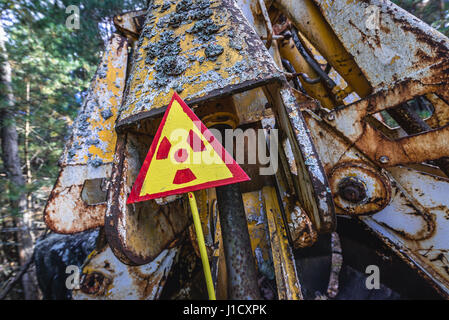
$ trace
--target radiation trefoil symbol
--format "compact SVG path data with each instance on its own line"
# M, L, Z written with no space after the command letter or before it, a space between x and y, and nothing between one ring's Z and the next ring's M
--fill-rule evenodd
M246 174L219 142L178 95L175 92L165 113L127 201L128 204L178 194L250 180Z

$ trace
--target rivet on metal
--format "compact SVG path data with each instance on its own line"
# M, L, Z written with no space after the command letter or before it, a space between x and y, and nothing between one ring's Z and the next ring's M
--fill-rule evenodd
M380 162L384 164L388 163L389 162L389 158L386 156L381 156L379 159Z

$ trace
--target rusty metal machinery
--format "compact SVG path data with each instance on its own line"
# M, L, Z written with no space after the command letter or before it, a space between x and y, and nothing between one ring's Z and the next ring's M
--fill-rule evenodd
M233 284L250 280L254 298L303 299L305 291L299 265L301 253L326 239L332 265L324 276L328 281L327 298L338 296L338 277L342 264L342 251L336 229L336 216L358 220L444 297L449 297L449 184L447 165L449 154L448 39L389 1L261 0L178 0L169 2L154 0L147 9L113 17L117 30L105 52L60 163L61 172L45 209L45 222L56 233L74 233L97 227L103 227L106 240L85 262L83 286L73 296L80 299L134 298L138 299L193 298L186 291L204 295L198 264L198 253L185 199L180 195L128 205L126 201L172 93L176 91L209 127L223 124L239 129L261 129L266 134L254 140L246 139L241 147L245 153L250 143L267 147L278 166L267 175L259 175L261 168L267 169L265 163L240 163L252 180L239 185L240 223L247 226L250 239L237 244L256 265L250 278L231 269L230 261L238 261L239 248L228 249L233 230L222 218L227 215L229 221L236 217L226 206L225 191L210 189L196 192L217 297L221 299L250 297L235 294ZM416 106L430 110L425 117L417 116ZM228 105L219 107L219 101L228 101ZM271 140L272 132L277 132L277 139Z

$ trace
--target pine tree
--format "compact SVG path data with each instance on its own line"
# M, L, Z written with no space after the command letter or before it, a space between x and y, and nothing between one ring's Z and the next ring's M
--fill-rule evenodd
M2 153L0 164L0 222L4 232L0 233L1 249L0 263L10 264L17 260L23 265L31 257L33 244L38 233L30 231L44 228L40 215L59 171L57 163L62 151L71 124L77 113L102 53L104 42L113 31L112 18L115 14L145 7L145 0L76 0L49 0L45 1L29 0L0 0L1 24L4 28L4 38L0 43L2 74L0 85L0 110ZM66 21L70 14L66 13L66 7L73 5L79 8L79 29L72 29ZM37 298L27 273L22 279L25 298ZM19 267L13 265L13 270L6 269L8 274L0 274L0 282ZM9 234L8 229L17 231Z

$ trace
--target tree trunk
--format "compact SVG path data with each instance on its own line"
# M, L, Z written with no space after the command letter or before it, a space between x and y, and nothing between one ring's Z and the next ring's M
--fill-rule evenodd
M25 183L21 168L21 163L19 155L18 138L14 114L14 106L15 102L11 82L11 67L8 58L5 45L6 39L6 34L0 21L0 91L1 95L0 116L0 134L2 145L2 157L9 181L9 194L11 206L11 210L15 215L16 224L19 229L18 233L19 247L19 259L20 265L24 265L32 255L33 249L33 243L30 230L31 225L29 214L26 210L26 195L24 191ZM35 278L31 272L27 272L22 278L22 283L25 299L37 299L37 288L36 283L33 278Z

